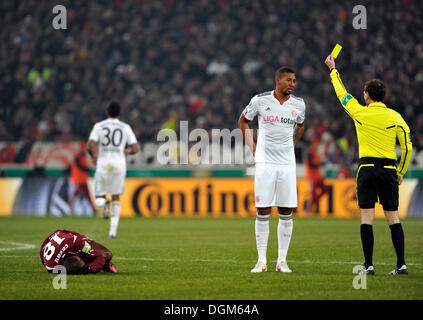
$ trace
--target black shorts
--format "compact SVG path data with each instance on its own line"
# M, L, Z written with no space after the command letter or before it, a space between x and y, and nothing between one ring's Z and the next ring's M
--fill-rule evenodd
M394 211L398 210L399 192L398 179L395 160L365 157L360 159L359 165L356 178L358 203L361 209L369 209L375 207L375 203L379 201L382 205L384 210L389 211Z

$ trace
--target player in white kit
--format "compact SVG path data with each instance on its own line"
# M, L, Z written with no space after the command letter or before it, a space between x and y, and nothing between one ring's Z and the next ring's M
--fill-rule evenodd
M109 237L112 239L116 238L120 215L120 195L124 193L124 189L126 174L126 155L130 154L134 154L138 152L138 145L136 137L133 131L129 125L119 120L120 112L120 103L113 101L107 106L107 114L108 118L95 124L90 134L87 149L93 160L96 165L95 180L95 194L96 198L95 202L96 206L103 208L107 211L108 205L106 201L106 195L112 194L112 208L110 220L110 226ZM98 145L98 153L96 151Z
M238 124L243 133L245 141L250 147L255 157L255 203L257 210L257 215L255 225L256 242L258 254L258 262L251 271L255 273L267 271L267 260L266 255L269 232L269 219L272 207L277 206L279 215L278 234L278 258L275 271L284 272L291 272L286 262L286 258L293 229L292 212L297 206L296 171L296 165L294 148L304 132L305 106L304 100L291 94L295 86L295 72L288 68L280 68L276 71L275 78L276 85L275 90L256 95L245 108L240 116ZM258 116L258 136L256 145L249 129L248 122Z

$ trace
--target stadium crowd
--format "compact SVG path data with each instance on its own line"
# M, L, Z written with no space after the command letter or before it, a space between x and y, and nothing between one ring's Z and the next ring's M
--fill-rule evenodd
M415 151L423 151L423 97L421 91L423 77L423 2L417 0L361 1L367 11L367 29L354 29L352 22L355 16L352 1L228 0L168 0L60 1L67 8L67 30L56 30L52 28L53 2L30 0L21 1L3 0L0 4L0 18L2 22L0 33L0 141L39 140L51 141L86 140L93 124L103 118L106 103L112 99L121 101L123 109L122 120L130 123L140 142L155 141L159 129L166 127L178 130L179 120L189 120L189 129L235 128L240 113L254 94L274 89L274 72L280 66L290 66L296 71L297 85L294 94L305 98L307 109L306 131L303 139L306 144L314 136L320 138L326 162L339 163L358 158L354 125L342 109L332 89L324 59L338 41L343 47L337 65L349 91L363 103L362 93L364 81L374 77L383 78L388 88L387 105L400 112L410 127Z

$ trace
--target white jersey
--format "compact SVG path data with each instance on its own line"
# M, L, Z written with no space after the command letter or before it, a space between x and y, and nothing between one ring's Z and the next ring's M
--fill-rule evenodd
M276 98L273 91L269 91L255 96L251 100L248 106L246 106L242 114L247 120L252 121L257 115L259 128L256 148L255 159L256 163L293 164L295 164L295 157L293 137L295 123L302 124L305 119L305 104L303 99L292 95L282 103Z
M109 118L95 124L88 139L97 142L99 147L96 171L106 173L126 173L126 158L124 152L126 145L131 145L137 143L136 137L131 127L127 124L115 118Z

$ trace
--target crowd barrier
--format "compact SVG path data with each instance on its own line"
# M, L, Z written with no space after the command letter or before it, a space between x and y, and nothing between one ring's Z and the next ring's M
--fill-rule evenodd
M246 177L231 178L227 177L128 177L126 181L125 192L121 197L121 216L126 217L208 216L251 217L256 216L256 209L254 205L254 179ZM67 215L90 216L96 215L81 193L77 198L72 209L69 205L69 199L74 187L67 177L19 177L9 178L0 178L0 215L69 216ZM356 184L354 179L341 179L329 178L325 180L329 191L320 200L316 209L310 216L345 218L354 218L360 215L356 197ZM405 179L400 188L400 198L399 211L400 217L423 217L423 179L412 178ZM305 210L305 204L309 197L309 182L305 179L297 179L298 205L295 215L299 217L307 217ZM383 211L381 206L376 204L376 218L383 218ZM90 177L88 184L92 198L94 180ZM277 214L275 209L272 214Z

